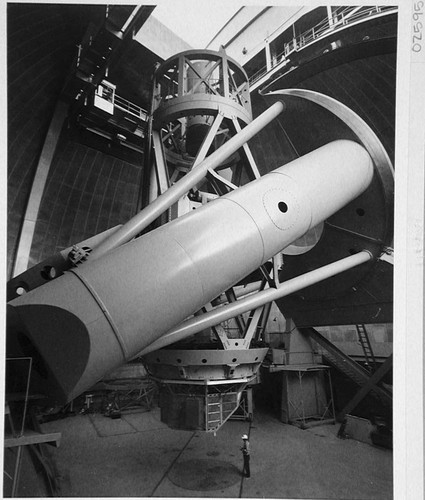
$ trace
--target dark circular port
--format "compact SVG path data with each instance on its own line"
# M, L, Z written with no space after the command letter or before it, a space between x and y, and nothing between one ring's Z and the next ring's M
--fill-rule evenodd
M205 359L202 359L202 363L205 363L203 364L207 363L207 359L203 358Z
M286 213L288 211L288 207L286 203L282 201L278 203L278 207L279 209L282 213Z
M357 215L362 216L366 215L365 214L365 210L361 208L358 208L356 211Z

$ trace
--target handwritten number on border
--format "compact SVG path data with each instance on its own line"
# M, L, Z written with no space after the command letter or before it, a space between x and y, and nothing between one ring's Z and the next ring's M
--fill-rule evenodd
M413 20L412 48L413 52L421 52L422 48L423 40L423 29L424 1L414 2L414 11L412 16Z

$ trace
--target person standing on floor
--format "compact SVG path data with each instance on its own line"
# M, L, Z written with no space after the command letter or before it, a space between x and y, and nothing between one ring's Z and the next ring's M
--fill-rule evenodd
M243 473L244 473L246 477L250 477L250 444L248 438L248 437L245 433L242 437L243 443L243 447L242 445L241 450L243 454L243 462L244 460L243 469Z

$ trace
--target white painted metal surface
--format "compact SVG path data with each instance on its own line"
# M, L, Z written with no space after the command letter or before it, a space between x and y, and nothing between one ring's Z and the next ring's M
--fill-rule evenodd
M58 395L69 400L90 387L105 374L132 357L253 271L311 228L338 210L365 190L373 176L372 162L367 152L355 142L337 141L327 145L139 238L85 263L55 280L11 302L22 323L21 330L39 352L55 380L61 387ZM72 359L78 359L80 368L76 369ZM69 373L69 363L74 365L74 372Z

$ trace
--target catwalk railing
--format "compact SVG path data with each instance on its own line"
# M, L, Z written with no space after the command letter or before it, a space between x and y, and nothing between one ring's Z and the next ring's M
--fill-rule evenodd
M348 26L358 22L371 19L371 18L398 11L396 6L373 6L369 7L341 7L337 9L332 13L332 17L324 19L316 25L300 34L284 45L284 49L279 53L271 58L271 67L264 66L248 78L251 86L257 82L278 66L283 66L288 62L288 58L291 54L300 50L322 38L331 34L337 30Z

